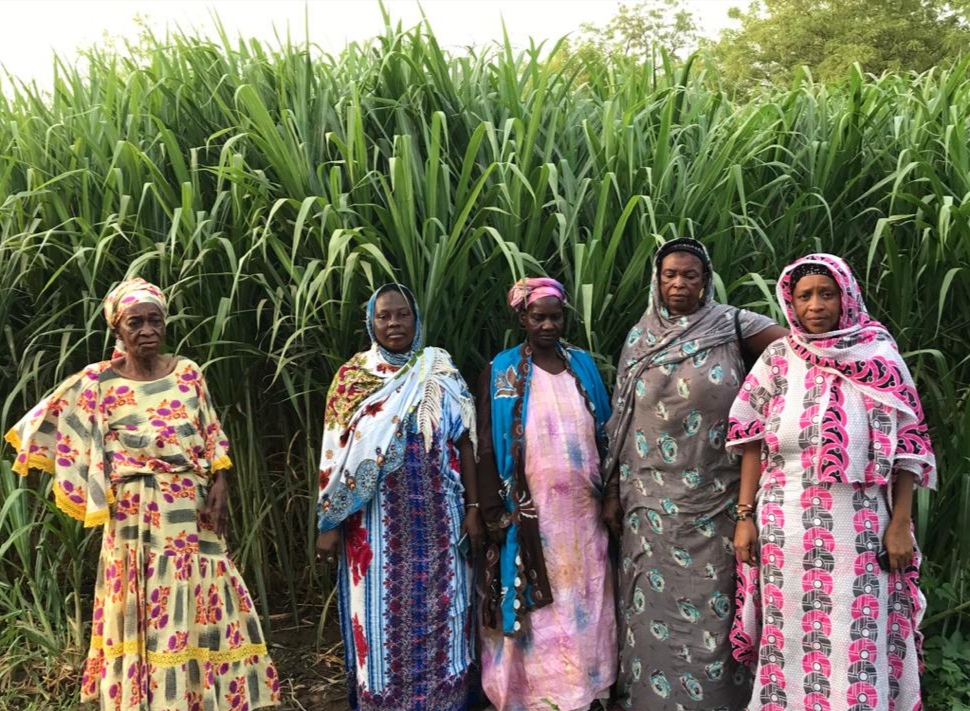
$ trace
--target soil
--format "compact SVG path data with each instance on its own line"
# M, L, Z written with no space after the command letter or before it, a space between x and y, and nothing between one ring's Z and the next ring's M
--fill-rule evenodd
M342 644L336 624L328 624L318 646L316 623L311 620L300 620L300 624L295 624L291 616L287 615L275 620L269 650L280 675L283 704L278 708L290 711L349 711L346 693Z

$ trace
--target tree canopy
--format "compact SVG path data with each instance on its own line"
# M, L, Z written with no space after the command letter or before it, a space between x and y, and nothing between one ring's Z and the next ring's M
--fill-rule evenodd
M925 70L959 56L970 47L970 39L965 12L936 0L759 0L744 10L733 8L730 16L740 22L740 28L724 30L714 49L725 78L731 83L743 86L787 82L802 65L808 67L815 79L825 82L837 81L847 77L851 66L857 61L867 73L880 74L885 71Z
M634 4L620 4L615 16L601 26L584 24L576 52L608 63L622 58L653 59L657 46L682 59L697 47L705 47L712 52L726 85L743 90L765 85L789 83L801 66L807 67L813 78L826 83L848 78L851 67L857 62L865 72L878 75L886 71L922 71L958 58L970 51L970 0L778 0L754 0L746 8L734 7L728 12L738 26L722 30L718 39L702 39L699 19L683 0L642 0Z

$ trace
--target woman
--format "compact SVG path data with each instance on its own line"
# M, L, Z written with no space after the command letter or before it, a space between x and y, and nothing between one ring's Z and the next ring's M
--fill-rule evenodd
M518 711L556 708L569 711L588 708L593 700L607 697L616 675L616 636L612 576L607 554L608 534L600 519L601 480L598 469L606 441L604 427L610 407L602 380L589 354L562 343L565 295L562 285L551 279L523 279L512 287L508 299L526 333L526 342L498 354L482 377L479 396L479 425L482 436L480 475L483 508L493 542L487 551L482 666L483 689L498 711Z
M162 354L167 316L166 298L158 288L139 278L123 281L106 297L104 316L119 342L115 359L90 365L60 385L5 436L18 452L13 469L23 475L33 468L53 473L55 502L61 510L89 526L104 526L95 593L91 644L82 678L82 701L98 701L105 710L160 708L185 711L251 709L279 704L278 675L269 657L251 597L226 548L228 446L198 365L186 358Z
M466 533L472 549L480 548L484 532L477 496L474 461L474 402L446 350L423 346L420 319L412 293L404 287L390 283L375 291L367 305L367 329L373 345L340 367L327 396L320 475L318 551L330 564L339 557L339 600L351 707L363 711L459 711L467 707L468 670L474 648L470 630L471 574L462 539Z
M734 591L733 514L739 467L723 448L729 410L744 375L743 353L756 353L785 332L768 318L713 302L713 269L705 248L694 239L677 239L663 245L656 254L648 309L628 336L619 361L613 416L608 426L611 448L603 470L611 473L604 516L620 538L619 601L620 627L620 666L617 701L625 709L739 709L747 700L750 686L745 674L738 673L731 657L729 638Z
M791 327L792 335L769 346L749 375L731 410L729 444L744 451L735 546L740 561L739 606L733 634L736 657L757 667L751 709L920 709L921 639L918 630L925 603L918 587L919 555L912 532L911 513L914 485L935 487L935 460L918 396L908 370L887 330L868 316L855 279L844 261L828 254L812 254L785 268L777 284L777 293Z

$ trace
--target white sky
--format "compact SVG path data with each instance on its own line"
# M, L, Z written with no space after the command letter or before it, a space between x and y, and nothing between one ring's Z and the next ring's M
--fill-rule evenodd
M332 54L338 52L347 42L367 39L381 33L383 26L378 0L160 0L0 0L0 67L23 80L36 79L43 87L51 82L53 52L72 61L78 48L90 47L108 36L119 38L138 36L137 16L143 17L154 30L162 33L167 25L199 29L205 34L213 34L212 11L217 13L230 36L240 35L273 42L275 28L284 38L288 27L294 42L303 40L307 16L310 40ZM454 48L501 39L503 17L512 41L517 47L528 46L528 39L555 39L578 30L583 21L603 24L617 12L617 0L422 0L384 0L392 18L408 27L420 22L422 7L441 45ZM747 0L688 0L706 35L713 36L730 22L726 13L732 5L747 5ZM0 71L0 89L7 82Z

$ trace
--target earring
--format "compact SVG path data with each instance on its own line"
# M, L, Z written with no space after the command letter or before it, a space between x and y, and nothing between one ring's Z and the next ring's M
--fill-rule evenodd
M699 293L699 299L702 300L703 300L705 294L705 290L702 288Z

